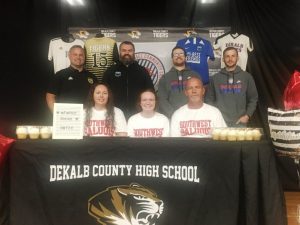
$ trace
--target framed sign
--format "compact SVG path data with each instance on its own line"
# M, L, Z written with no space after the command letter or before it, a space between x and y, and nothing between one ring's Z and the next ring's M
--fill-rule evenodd
M52 138L55 139L82 139L83 137L84 121L83 104L73 104L59 103L55 103L54 105L53 118L53 131Z

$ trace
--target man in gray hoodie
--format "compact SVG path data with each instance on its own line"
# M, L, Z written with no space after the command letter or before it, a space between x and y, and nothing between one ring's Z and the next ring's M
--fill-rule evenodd
M159 111L165 115L170 119L173 113L173 112L182 106L186 104L188 99L185 94L185 89L186 83L188 78L195 77L200 78L200 75L196 72L186 67L186 53L184 49L177 46L172 49L172 53L171 55L173 63L173 67L167 73L162 76L159 82L158 89Z
M236 48L232 47L229 47L224 50L223 55L223 59L226 66L220 72L211 77L207 93L205 99L206 103L216 106L221 112L225 120L228 127L246 127L249 120L255 111L258 99L258 95L257 91L253 77L249 73L244 71L237 65L238 57L238 52Z

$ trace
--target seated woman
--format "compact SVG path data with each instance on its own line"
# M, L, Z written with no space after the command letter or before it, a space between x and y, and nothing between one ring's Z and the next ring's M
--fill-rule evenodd
M133 137L145 138L148 137L169 137L169 121L167 117L155 111L156 107L158 104L156 95L154 91L149 89L141 93L139 97L138 103L138 107L140 112L130 117L128 121L128 136Z
M113 97L111 92L107 85L99 83L101 84L96 84L92 86L89 92L88 98L86 106L85 125L85 136L127 136L127 131L126 120L124 115L122 111L118 108L114 107L113 101Z

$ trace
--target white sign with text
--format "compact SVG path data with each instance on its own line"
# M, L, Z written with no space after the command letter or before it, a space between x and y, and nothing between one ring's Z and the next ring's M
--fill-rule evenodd
M55 139L83 139L84 121L83 104L75 104L59 103L55 103L54 105L53 118L53 133L52 138Z

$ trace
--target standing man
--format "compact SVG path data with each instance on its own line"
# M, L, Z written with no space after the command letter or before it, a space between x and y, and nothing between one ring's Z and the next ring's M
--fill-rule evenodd
M178 46L177 46L172 49L171 58L172 56L173 66L168 72L162 76L159 82L158 89L159 106L159 110L169 118L170 118L175 110L187 103L187 98L184 92L186 84L188 78L193 77L201 77L197 72L193 71L186 67L186 53L184 49Z
M131 115L138 113L136 106L140 93L146 89L150 89L154 90L154 86L150 76L146 69L138 64L135 60L135 48L133 42L125 41L120 44L119 49L119 62L115 65L113 65L106 70L103 77L103 82L108 84L112 91L114 98L115 106L120 108L124 113L127 120Z
M193 77L188 80L186 84L186 88L184 92L188 99L188 103L177 110L174 113L171 120L171 137L199 137L201 138L210 137L211 131L212 128L221 127L226 127L226 124L224 120L220 111L215 107L204 103L203 100L205 89L201 79Z
M89 89L91 85L97 82L96 78L93 74L89 72L84 69L85 57L85 53L83 48L79 45L75 45L70 48L68 55L70 60L70 67L61 70L56 73L52 78L49 85L46 95L46 100L49 110L53 112L54 103L73 103L84 104L88 95Z
M236 48L232 47L229 47L224 50L223 55L223 60L225 64L225 68L221 69L221 71L213 76L211 78L206 98L206 102L215 106L221 111L224 118L228 126L233 127L246 127L249 120L255 111L258 99L258 95L255 83L250 73L244 71L237 65L238 59L238 52Z

